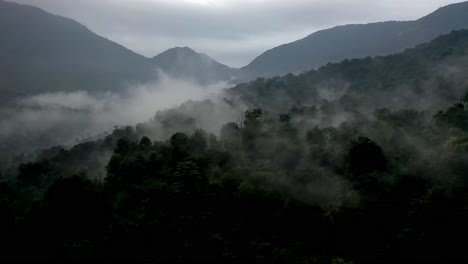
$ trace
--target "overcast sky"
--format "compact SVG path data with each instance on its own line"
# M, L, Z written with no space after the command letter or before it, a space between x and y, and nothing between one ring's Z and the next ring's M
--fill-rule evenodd
M415 20L445 5L462 1L458 0L9 0L16 2L38 6L52 13L72 18L83 24L93 31L148 57L152 57L163 51L176 46L186 46L207 54L225 64L237 67L245 65L261 53L273 47L302 38L318 30L344 24L374 22L392 20Z

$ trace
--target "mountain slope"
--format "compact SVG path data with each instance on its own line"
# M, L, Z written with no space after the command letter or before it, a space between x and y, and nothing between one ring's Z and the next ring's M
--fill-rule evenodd
M296 76L291 74L282 77L262 78L235 86L219 96L222 100L189 101L176 108L158 113L150 122L139 125L139 129L154 138L167 138L177 132L191 133L201 128L213 133L219 133L222 126L227 122L243 122L238 119L246 110L261 108L266 115L265 120L276 120L279 114L289 114L294 121L309 129L318 127L338 126L346 121L372 117L374 110L385 108L392 111L399 111L403 109L410 109L421 111L430 116L461 98L468 90L468 30L460 30L437 38L430 42L397 54L373 58L346 60L303 73Z
M340 63L326 65L317 70L312 70L295 76L291 74L285 76L268 79L261 78L249 83L241 84L230 90L230 94L252 108L261 108L271 111L286 112L298 105L317 107L327 105L338 111L353 109L353 111L385 107L394 109L405 108L410 108L433 111L457 100L468 90L468 79L466 75L468 68L468 30L462 30L438 37L429 43L419 45L413 48L397 54L372 58L345 60Z
M346 25L316 32L303 39L268 50L242 69L241 79L248 80L259 76L268 77L290 73L297 73L316 68L331 62L339 62L346 59L392 54L431 40L440 35L446 34L452 31L468 28L468 1L444 7L427 16L415 21L401 22L394 21L359 25Z
M92 32L80 24L70 19L50 14L38 8L0 1L0 33L2 37L0 44L0 84L3 93L14 95L21 95L48 91L82 89L92 91L98 90L115 89L123 80L128 81L144 79L147 75L148 63L146 58L127 49Z

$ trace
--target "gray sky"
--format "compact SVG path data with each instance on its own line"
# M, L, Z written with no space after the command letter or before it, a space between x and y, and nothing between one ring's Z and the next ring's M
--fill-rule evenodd
M152 57L165 50L177 46L186 46L207 54L221 62L234 67L244 66L267 49L302 38L318 30L344 24L374 22L392 20L414 20L450 3L462 2L459 0L10 0L10 1L38 6L52 13L72 18L83 24L93 31L148 57Z

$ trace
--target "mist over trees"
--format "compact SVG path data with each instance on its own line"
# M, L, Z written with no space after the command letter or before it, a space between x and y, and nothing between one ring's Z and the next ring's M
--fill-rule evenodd
M468 231L468 30L450 31L467 28L467 3L451 5L416 21L344 26L313 34L305 39L267 51L244 69L233 69L189 48L173 48L149 60L95 34L77 22L31 7L0 1L0 34L11 36L0 42L0 95L5 102L0 108L0 261L63 262L143 262L147 263L188 262L353 264L364 263L433 263L468 262L464 241ZM228 88L231 84L254 77L266 76Z
M457 31L400 54L359 60L348 60L302 74L256 80L220 93L217 98L201 101L189 101L175 108L159 112L149 121L132 126L117 127L110 134L68 148L56 147L18 158L2 171L0 207L2 217L1 258L5 260L20 260L185 262L202 261L277 263L382 263L467 261L462 240L468 233L466 226L468 143L467 68L468 31Z

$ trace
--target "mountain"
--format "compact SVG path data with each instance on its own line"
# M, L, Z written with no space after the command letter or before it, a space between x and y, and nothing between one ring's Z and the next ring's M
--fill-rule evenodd
M392 54L428 41L454 30L468 28L468 2L446 6L425 17L415 21L399 22L394 21L360 25L346 25L314 33L301 40L269 50L241 69L233 69L216 61L204 54L198 53L187 47L170 49L152 58L147 58L96 34L74 20L54 15L36 7L21 5L0 0L0 33L2 37L0 44L0 95L4 98L18 98L22 96L47 92L84 90L93 92L110 91L118 91L132 84L150 81L157 79L156 68L175 78L190 80L205 85L221 81L229 81L234 79L238 82L254 79L258 77L268 77L290 73L298 73L325 65L331 62L338 62L345 59Z
M441 8L429 15L415 21L399 22L395 21L375 23L362 25L346 25L316 32L303 39L268 50L255 59L248 65L242 68L240 78L242 80L249 80L260 76L268 77L290 73L298 73L325 65L328 63L339 62L345 59L362 58L369 56L386 55L402 51L407 48L413 47L419 44L427 42L441 35L449 33L454 30L468 29L468 2L462 3L454 4Z
M198 81L204 84L230 79L232 69L213 60L206 55L197 53L187 48L180 48L172 49L151 59L142 56L118 44L96 34L74 20L54 15L35 7L8 2L0 0L0 34L3 38L0 42L0 93L3 98L18 97L46 92L85 90L93 92L106 91L117 91L129 84L149 81L156 78L155 67L165 71L177 78L183 78Z
M36 7L0 1L0 33L2 37L0 44L0 66L2 95L8 95L19 96L34 93L81 89L90 91L114 89L123 81L141 80L146 78L149 64L146 58L92 32L82 25L70 19L50 14Z
M393 109L406 108L433 111L455 101L468 91L468 79L466 75L468 68L468 30L460 30L438 37L430 42L422 44L397 54L372 58L345 60L339 63L331 63L316 70L311 70L298 75L289 74L281 77L276 77L268 79L260 78L252 82L241 84L229 90L230 98L234 97L251 108L262 108L269 111L286 112L297 106L320 107L329 106L328 110L337 111L366 111L370 109L387 107Z
M216 61L207 55L202 53L199 53L187 47L177 47L168 50L158 55L151 59L153 66L176 78L182 78L196 81L202 84L209 84L215 81L227 81L233 78L233 77L237 72L237 70L229 67Z
M136 126L145 135L154 138L165 139L177 132L191 133L201 128L213 133L219 133L226 122L242 122L241 117L246 110L263 109L265 121L277 120L279 115L286 114L306 129L312 129L317 126L322 127L336 127L349 121L372 118L375 109L385 109L396 112L406 109L423 112L430 116L463 97L468 91L468 30L462 30L438 37L429 43L422 44L397 54L372 58L345 60L339 63L329 64L317 70L311 70L298 75L289 74L281 77L259 78L254 81L243 83L225 91L218 97L224 100L189 101L175 108L160 112L149 122ZM278 127L270 127L272 134Z

